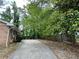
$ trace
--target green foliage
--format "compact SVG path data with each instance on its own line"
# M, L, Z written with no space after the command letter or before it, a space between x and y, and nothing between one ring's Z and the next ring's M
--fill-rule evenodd
M78 5L79 1L77 0L52 0L50 1L54 1L53 2L55 5L55 7L61 10L65 11L69 9L79 10L79 6Z
M66 12L62 23L61 26L64 30L65 33L66 31L66 34L70 37L70 41L72 41L73 38L75 41L75 36L77 29L79 25L79 19L78 21L79 15L79 11L77 10L69 9L71 10L69 10Z
M19 27L19 13L18 8L15 1L14 1L11 6L12 6L12 9L10 7L9 5L6 9L6 11L2 12L0 15L1 15L1 19L9 22L13 19L14 23L15 26L18 27ZM13 12L12 14L11 9L13 11Z
M25 18L23 22L25 29L24 34L27 36L35 37L35 38L43 36L54 36L58 34L60 30L60 25L57 25L61 23L59 22L62 14L59 13L59 11L54 11L54 9L50 8L51 9L47 8L43 8L43 9L36 4L34 3L30 4L28 6L28 11L29 15Z
M74 42L72 43L76 42L75 37L75 33L77 30L79 23L79 19L78 21L79 15L79 8L78 3L79 1L77 0L50 0L54 2L52 3L56 6L54 7L56 10L60 10L58 11L63 12L64 16L63 14L64 17L62 21L61 22L61 27L66 34L66 36L70 38L70 41Z
M12 20L11 10L9 6L8 8L7 6L6 11L2 12L0 15L1 15L1 19L6 21L10 22L11 18Z
M79 27L78 29L79 25L79 8L78 3L79 1L77 0L48 0L50 1L46 0L42 1L44 0L36 0L38 1L34 1L26 7L28 11L28 15L29 13L28 17L27 15L23 22L25 28L24 31L25 29L24 34L27 36L31 36L31 38L35 36L36 37L40 36L38 37L45 36L55 36L55 37L60 34L61 34L65 33L63 34L70 39L68 40L74 43L76 42L75 35L78 30L79 32ZM43 8L41 8L45 5L44 4L50 5L48 6L47 6ZM50 6L51 2L54 6L53 8ZM40 4L41 6L41 7L39 6Z
M13 14L14 25L17 27L19 27L19 15L18 8L15 1L12 3L12 8L14 13Z

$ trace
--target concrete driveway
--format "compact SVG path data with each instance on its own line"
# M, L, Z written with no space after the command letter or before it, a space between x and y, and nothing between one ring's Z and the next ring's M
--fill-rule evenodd
M8 59L58 59L56 57L49 47L45 45L38 40L23 40L19 45L19 46L14 53L11 54Z

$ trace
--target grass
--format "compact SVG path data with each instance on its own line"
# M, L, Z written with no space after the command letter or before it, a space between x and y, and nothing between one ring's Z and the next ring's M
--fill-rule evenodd
M65 43L54 41L44 40L40 41L42 42L50 47L50 48L55 54L58 58L59 59L79 59L79 45L77 45L73 46Z
M16 50L16 49L18 45L19 44L14 43L12 44L10 44L9 47L5 48L0 47L0 59L7 59L10 54L15 50Z

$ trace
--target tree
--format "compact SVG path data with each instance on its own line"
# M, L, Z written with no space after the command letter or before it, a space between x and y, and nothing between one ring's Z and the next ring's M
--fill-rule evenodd
M14 25L17 27L19 27L19 15L18 8L15 1L12 3L13 15Z
M79 10L79 6L77 5L79 5L79 1L77 0L50 0L54 3L52 4L55 4L55 7L61 10L64 10L65 11L69 9Z
M78 8L79 10L78 6L79 8L78 3L79 1L78 0L74 1L76 0L62 0L64 1L60 0L48 0L50 1L46 0L35 0L31 2L28 6L29 7L26 7L28 11L28 15L29 14L24 20L25 24L24 22L25 28L27 30L25 30L25 33L29 34L27 33L32 33L33 31L33 34L36 33L40 35L41 36L53 36L57 37L57 35L64 33L67 38L69 38L66 40L74 43L76 42L75 35L79 25L79 13ZM53 8L50 6L51 2L54 7ZM26 32L26 31L30 31L28 32ZM47 6L44 5L46 4ZM33 36L32 34L31 36ZM30 37L30 34L29 35Z
M79 10L78 2L79 2L78 0L62 0L64 1L60 0L53 0L53 2L55 5L55 9L57 9L61 12L63 12L64 16L64 18L61 25L61 28L63 28L65 33L68 38L68 41L70 41L74 43L76 42L75 35L75 33L79 24L78 23L79 19L78 21L79 15L78 16L79 12L78 10Z
M12 10L10 7L9 5L6 9L6 11L2 12L0 15L1 15L1 19L9 22L13 19L14 26L15 25L18 29L19 25L19 13L18 8L15 1L14 1L11 6L12 6ZM12 14L11 10L12 11L14 12Z
M10 22L12 18L11 11L10 7L8 7L7 6L6 11L2 12L0 15L1 15L1 19L6 21Z
M35 3L33 2L30 4L29 4L27 8L29 15L25 17L27 18L24 19L23 25L24 23L25 31L24 32L26 36L34 36L32 37L36 36L34 37L43 36L48 36L55 35L54 31L55 32L56 32L55 29L57 29L57 32L59 27L56 26L58 25L56 25L58 21L59 17L59 13L57 11L53 12L55 11L51 8L47 7L43 8L38 5L40 4L36 4L36 1ZM56 15L55 16L55 14L56 14ZM52 16L53 16L53 17L52 18Z

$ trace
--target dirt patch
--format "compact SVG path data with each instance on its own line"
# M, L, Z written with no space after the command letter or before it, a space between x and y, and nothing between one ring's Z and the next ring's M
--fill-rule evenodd
M60 42L53 41L45 40L41 40L41 42L47 45L48 45L58 58L59 59L79 59L79 46L74 46Z
M10 44L10 46L6 48L4 48L0 47L0 59L7 59L7 58L9 55L10 54L15 50L16 50L16 49L18 45L18 43L12 43L14 44Z

